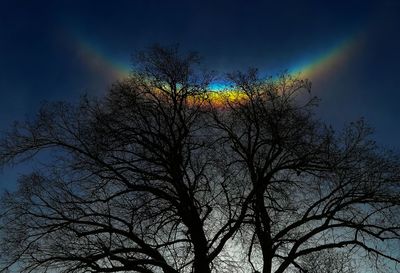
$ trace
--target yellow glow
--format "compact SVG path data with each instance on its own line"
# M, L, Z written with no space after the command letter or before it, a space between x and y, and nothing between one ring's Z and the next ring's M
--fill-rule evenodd
M238 91L234 90L227 90L223 91L210 91L197 96L192 96L188 98L188 104L198 104L206 106L209 105L216 107L222 108L232 104L236 104L248 100L248 96L243 92Z

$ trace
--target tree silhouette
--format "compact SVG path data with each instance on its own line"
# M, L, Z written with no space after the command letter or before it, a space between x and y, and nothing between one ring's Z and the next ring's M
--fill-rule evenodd
M314 117L316 100L303 94L310 88L309 82L285 74L278 78L260 79L255 70L228 75L237 97L227 92L216 93L208 88L213 76L200 70L197 53L181 54L176 47L155 46L138 55L136 69L128 79L115 83L107 95L101 99L83 98L79 105L60 103L45 104L34 120L16 124L0 143L0 161L2 165L34 159L39 152L48 160L38 169L20 179L18 190L4 195L1 201L3 212L1 218L1 265L4 271L15 268L21 272L206 272L315 272L318 259L325 265L317 271L352 272L353 268L343 264L343 248L351 256L400 262L398 253L390 250L399 243L399 162L395 156L380 150L369 139L370 129L361 121L352 124L339 135Z
M313 98L302 103L296 100L299 91L309 88L309 82L284 75L276 80L267 81L258 79L256 72L253 70L248 73L237 73L230 76L236 87L248 98L244 102L228 103L229 110L221 117L215 115L224 140L230 143L230 153L237 167L248 173L248 184L257 192L252 200L250 225L245 224L246 229L252 231L246 245L249 250L249 262L255 259L260 261L263 272L272 272L282 273L294 267L302 270L301 259L308 255L328 249L350 247L353 251L364 250L374 258L384 257L399 262L399 258L383 252L379 246L381 241L398 242L399 220L398 216L399 172L398 160L389 154L379 151L368 137L371 131L362 120L352 124L339 136L335 136L334 132L312 118L315 102ZM259 251L253 256L253 248Z

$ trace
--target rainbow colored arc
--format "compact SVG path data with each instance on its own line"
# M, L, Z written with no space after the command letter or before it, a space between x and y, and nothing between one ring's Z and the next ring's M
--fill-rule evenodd
M328 76L342 67L340 66L349 59L357 46L358 42L354 35L352 37L344 40L331 48L324 51L320 54L291 66L288 71L290 74L313 80L319 78ZM123 78L128 76L131 70L130 65L126 63L117 60L94 44L82 38L76 40L76 47L88 68L97 73L101 73L103 77L106 77L114 80ZM214 91L227 91L228 86L220 82L210 84L210 89Z

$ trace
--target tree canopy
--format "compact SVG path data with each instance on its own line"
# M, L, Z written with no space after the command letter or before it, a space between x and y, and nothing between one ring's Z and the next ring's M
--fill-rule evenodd
M397 155L379 148L371 139L371 130L363 120L352 123L341 132L336 132L316 117L317 100L309 94L311 85L308 81L288 74L267 78L260 77L255 69L229 74L230 91L214 91L209 89L214 75L199 68L200 59L196 53L183 54L175 47L154 46L138 55L136 66L129 78L116 82L103 98L84 97L78 105L61 102L44 104L34 119L15 125L0 141L0 164L5 165L36 159L38 153L45 153L46 162L32 172L21 177L16 191L5 193L1 199L0 270L24 272L162 272L166 273L249 272L278 273L295 272L346 273L357 272L352 260L367 259L379 270L386 264L400 264L399 242L400 238L400 163Z

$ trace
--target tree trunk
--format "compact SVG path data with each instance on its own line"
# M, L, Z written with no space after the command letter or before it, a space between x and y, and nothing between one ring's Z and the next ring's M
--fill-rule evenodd
M194 273L210 273L211 271L209 266L208 253L208 248L207 241L206 237L204 233L203 226L199 217L197 211L191 213L189 222L187 224L189 228L189 233L191 237L194 248L194 263L193 265L194 269Z
M182 200L179 210L182 217L183 222L186 226L194 248L194 254L193 273L211 273L209 265L210 261L208 259L208 244L207 239L204 232L203 225L202 221L196 207L193 203L194 200L187 194L187 191L183 183L181 183L177 190L181 197L180 199Z
M264 249L262 252L263 256L263 273L272 273L272 253L269 252L271 251L266 251L265 253Z
M259 191L256 195L255 210L256 222L255 220L256 232L257 236L260 243L263 259L263 266L262 273L272 273L272 259L273 255L271 233L271 221L269 217L268 213L265 207L264 198L264 191Z

